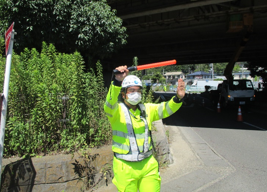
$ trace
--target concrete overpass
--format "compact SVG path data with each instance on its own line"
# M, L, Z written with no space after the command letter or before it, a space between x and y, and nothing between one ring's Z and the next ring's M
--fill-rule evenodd
M107 0L112 9L117 9L117 15L123 19L123 25L127 28L128 38L128 44L108 61L110 68L123 64L131 65L133 57L137 56L140 64L176 59L179 65L188 64L210 63L223 62L250 61L266 66L267 54L267 0L121 0Z

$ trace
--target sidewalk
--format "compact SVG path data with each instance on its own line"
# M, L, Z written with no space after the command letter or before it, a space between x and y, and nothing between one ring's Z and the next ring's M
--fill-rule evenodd
M224 159L218 154L198 135L194 131L191 127L167 126L161 124L159 128L162 128L169 132L170 150L173 157L173 164L171 164L166 168L159 170L162 178L161 191L164 192L174 192L181 191L183 192L200 191L226 177L230 174L236 170ZM117 192L116 188L113 184L109 184L109 186L102 187L95 191L99 192Z
M235 171L234 167L232 166L224 159L201 138L191 127L165 126L165 129L169 131L172 136L170 144L170 148L174 159L174 163L170 165L162 175L162 183L161 192L175 192L180 191L185 192L198 191L202 191L209 186L221 180L229 175Z

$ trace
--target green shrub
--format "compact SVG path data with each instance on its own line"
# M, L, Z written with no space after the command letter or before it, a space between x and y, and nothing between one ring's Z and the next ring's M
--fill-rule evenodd
M19 55L13 54L10 81L8 103L8 113L6 126L5 143L5 157L13 155L22 155L29 154L33 155L41 153L48 153L52 151L60 151L71 152L83 148L98 146L105 143L111 139L111 129L108 121L104 114L103 107L106 94L102 73L102 67L99 61L96 65L96 73L92 70L89 72L84 72L84 62L81 56L78 52L71 54L65 54L57 53L54 46L43 43L41 54L34 49L30 50L26 49ZM4 63L4 59L0 57L1 67L0 80L1 86L3 85Z

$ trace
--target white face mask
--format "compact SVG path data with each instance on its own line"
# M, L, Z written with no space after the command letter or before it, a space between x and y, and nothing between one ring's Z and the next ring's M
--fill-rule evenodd
M129 93L127 94L128 98L129 99L126 99L128 103L130 103L132 105L137 105L141 100L141 93L135 92L131 93Z

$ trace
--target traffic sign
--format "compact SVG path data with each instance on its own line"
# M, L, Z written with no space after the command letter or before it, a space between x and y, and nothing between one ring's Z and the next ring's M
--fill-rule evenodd
M5 35L5 41L6 51L6 55L7 55L9 48L11 36L14 25L14 22L13 22L6 32Z

